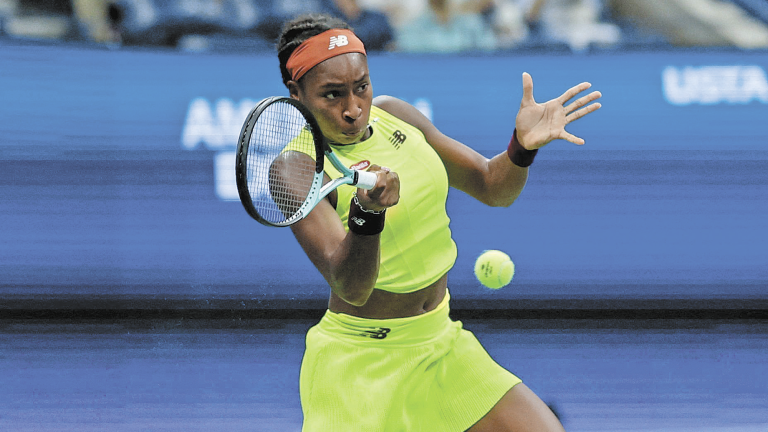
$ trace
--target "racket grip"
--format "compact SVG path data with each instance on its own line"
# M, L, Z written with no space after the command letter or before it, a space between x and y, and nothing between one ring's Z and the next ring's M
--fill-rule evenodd
M367 190L371 190L375 187L378 178L376 174L372 172L362 171L356 170L357 176L357 181L355 185L359 188Z

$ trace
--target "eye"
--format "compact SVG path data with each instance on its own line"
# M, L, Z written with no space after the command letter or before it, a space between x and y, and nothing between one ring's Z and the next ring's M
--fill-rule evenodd
M363 83L358 87L358 91L360 92L364 92L368 89L369 83L365 82L367 83Z
M326 93L325 92L324 96L327 100L328 99L332 100L337 98L340 96L340 92L338 91L330 91Z

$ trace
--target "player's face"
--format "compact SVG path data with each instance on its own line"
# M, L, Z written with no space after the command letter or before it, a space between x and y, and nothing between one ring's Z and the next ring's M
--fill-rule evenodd
M301 85L293 87L291 96L298 99L307 106L316 118L323 133L331 143L350 144L358 142L368 137L368 123L372 101L372 90L366 56L359 53L348 53L327 59L311 69L302 79Z

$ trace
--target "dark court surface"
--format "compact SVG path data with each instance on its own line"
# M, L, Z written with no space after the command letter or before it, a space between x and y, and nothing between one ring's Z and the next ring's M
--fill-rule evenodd
M316 322L314 318L285 319L227 318L216 319L162 318L67 318L47 319L18 317L0 320L0 431L299 431L302 419L298 391L298 375L306 330ZM568 431L661 431L768 432L768 321L739 319L487 319L475 314L460 318L499 363L515 373L557 411Z

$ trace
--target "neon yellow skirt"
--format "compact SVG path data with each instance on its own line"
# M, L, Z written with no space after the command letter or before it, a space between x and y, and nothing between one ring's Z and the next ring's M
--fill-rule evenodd
M445 298L435 310L414 317L378 320L366 319L327 311L319 323L308 331L300 376L300 393L304 417L303 432L374 432L465 431L486 414L510 388L522 381L504 369L493 360L472 333L462 328L462 322L449 319L449 294Z

